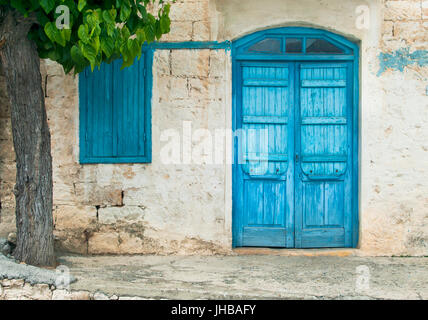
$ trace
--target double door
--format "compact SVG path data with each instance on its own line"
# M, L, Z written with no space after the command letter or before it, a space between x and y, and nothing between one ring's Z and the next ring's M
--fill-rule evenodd
M353 200L353 160L352 143L353 135L352 62L272 62L240 61L234 84L236 97L234 155L233 202L234 246L304 248L331 247L351 247L353 222L352 204Z

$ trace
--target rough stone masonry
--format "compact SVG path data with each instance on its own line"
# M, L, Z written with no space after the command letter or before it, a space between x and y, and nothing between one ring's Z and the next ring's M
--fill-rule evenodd
M165 165L160 161L161 133L168 129L182 130L183 121L192 121L192 127L212 130L231 127L231 52L227 50L157 50L154 54L152 112L152 162L148 164L105 164L79 165L78 78L64 74L60 66L43 60L42 71L52 140L55 232L58 248L65 251L83 254L231 254L231 167L226 164ZM180 0L171 8L172 30L162 41L231 41L258 30L282 26L311 26L335 32L359 43L361 48L360 75L360 199L360 243L354 253L358 255L428 255L428 100L426 88L428 84L428 0L391 1L379 0L300 0L246 0L245 5L239 0ZM0 236L5 237L15 229L13 188L15 176L15 163L4 78L0 77ZM356 9L360 4L369 8L370 24L369 28L358 28L354 22L358 16Z

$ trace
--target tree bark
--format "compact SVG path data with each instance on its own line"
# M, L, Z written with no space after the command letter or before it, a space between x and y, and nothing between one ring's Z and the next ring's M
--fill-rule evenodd
M17 170L15 187L17 240L16 248L13 254L15 258L28 264L42 266L55 266L52 207L53 198L52 189L52 169L51 144L40 72L40 62L35 43L27 38L27 34L33 22L28 18L21 18L11 11L3 22L0 28L0 57L5 73L9 98L11 106L11 114L13 141L16 155L16 164Z

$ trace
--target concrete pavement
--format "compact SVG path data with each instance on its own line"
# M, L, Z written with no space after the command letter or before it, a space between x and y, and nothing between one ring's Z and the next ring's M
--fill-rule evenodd
M71 290L82 290L120 296L134 296L150 299L428 299L428 258L345 257L329 256L313 256L242 255L232 256L74 256L69 255L60 257L60 262L70 268L71 275L78 279L71 286Z

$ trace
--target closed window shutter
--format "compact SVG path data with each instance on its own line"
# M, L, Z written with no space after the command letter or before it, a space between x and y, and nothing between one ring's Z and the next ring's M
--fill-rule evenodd
M143 53L141 58L136 60L132 66L121 70L122 60L115 60L111 64L103 63L100 69L96 68L92 73L88 67L80 76L79 85L81 121L80 136L81 142L80 159L81 163L115 163L150 162L150 142L146 140L150 135L150 101L146 97L147 89L145 68L148 60Z

